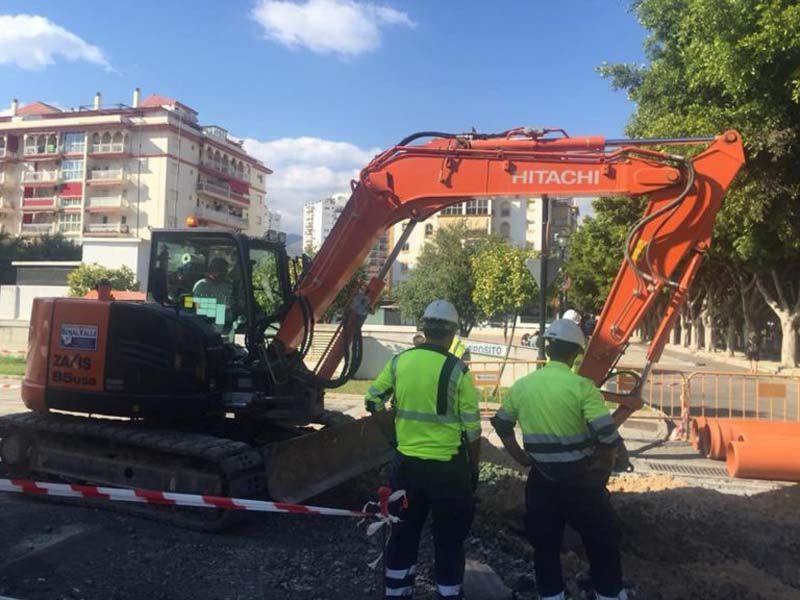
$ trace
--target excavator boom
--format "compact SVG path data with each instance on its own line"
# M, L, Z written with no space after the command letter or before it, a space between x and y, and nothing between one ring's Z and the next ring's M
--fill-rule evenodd
M376 157L361 173L350 200L295 293L312 308L314 317L318 319L364 260L376 240L389 226L402 220L421 221L445 207L470 198L508 195L537 196L546 194L565 196L648 196L647 211L631 232L625 251L625 258L604 308L582 366L582 373L600 383L625 349L630 336L665 288L671 295L671 304L648 355L649 362L659 359L665 335L710 242L713 225L725 192L744 161L742 141L736 130L711 138L606 141L603 137L547 137L553 130L516 129L497 135L456 135L428 132L409 137ZM277 338L288 348L296 347L307 325L297 300L283 322ZM709 147L691 159L649 148L661 144L692 146L705 143ZM334 345L319 374L330 378L346 350L345 341ZM384 284L378 277L369 283L362 305L374 306ZM357 326L358 317L350 315L343 319L345 328ZM435 135L428 143L411 145L417 138Z

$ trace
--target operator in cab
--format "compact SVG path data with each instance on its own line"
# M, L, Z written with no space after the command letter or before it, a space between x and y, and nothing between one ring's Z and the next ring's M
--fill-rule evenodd
M232 294L232 284L228 278L229 265L228 261L221 257L215 257L209 261L206 277L199 280L193 285L193 294L196 296L214 298L224 302L228 300Z
M426 309L421 322L426 341L393 357L370 387L365 398L367 411L373 412L384 410L386 401L393 396L393 402L397 447L390 477L391 488L406 491L407 503L399 512L400 522L394 524L386 551L385 592L386 599L411 598L413 594L419 541L428 514L432 512L435 555L435 576L438 598L452 600L463 599L462 586L465 567L464 541L474 518L473 492L477 484L481 429L478 403L479 397L466 364L448 351L460 323L455 306L444 300L435 300Z
M606 486L618 448L623 443L616 428L642 403L640 398L620 407L611 415L605 405L603 395L591 380L573 373L572 367L575 360L583 351L585 339L580 327L572 320L560 319L553 322L544 334L549 362L542 368L516 381L491 422L509 454L522 465L530 468L526 489L525 530L534 551L534 565L538 592L543 600L563 600L565 596L560 554L565 525L569 524L581 535L590 563L592 584L598 600L628 599L627 591L623 587L619 545L620 531ZM520 448L513 430L518 422L522 431L525 450Z

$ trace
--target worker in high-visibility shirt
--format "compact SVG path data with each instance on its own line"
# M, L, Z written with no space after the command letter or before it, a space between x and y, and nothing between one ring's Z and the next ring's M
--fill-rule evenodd
M438 598L452 600L461 599L465 564L463 543L470 529L474 514L473 492L477 483L481 427L478 404L479 397L466 364L447 351L460 322L456 309L448 301L436 300L427 307L422 320L425 342L393 357L370 387L365 399L367 409L371 412L383 410L388 399L393 396L397 450L390 477L391 488L406 490L408 506L400 510L400 522L394 524L386 551L385 594L387 599L412 598L420 536L429 512L433 515L433 533L435 553L435 576Z
M575 374L571 369L574 360L583 350L585 339L580 327L571 320L561 319L553 322L544 335L550 360L547 365L515 382L491 422L509 454L522 465L531 467L526 486L526 532L533 547L537 589L542 600L561 600L565 598L560 559L560 551L565 525L569 524L581 535L590 562L592 583L598 600L627 599L627 591L623 588L619 544L619 529L606 486L621 439L616 429L631 413L642 405L640 397L629 398L611 415L605 405L603 395L590 379ZM522 430L524 449L520 448L514 433L516 422Z

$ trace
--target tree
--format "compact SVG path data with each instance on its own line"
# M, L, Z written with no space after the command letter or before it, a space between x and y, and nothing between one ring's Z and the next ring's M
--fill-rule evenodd
M622 261L627 234L633 224L642 214L645 202L644 198L599 198L593 202L596 217L587 217L580 228L570 236L565 270L572 282L570 290L570 301L583 313L600 313Z
M645 44L649 65L604 64L599 70L618 89L625 89L637 106L627 131L632 136L658 136L705 135L736 127L742 134L749 160L729 191L715 227L716 255L729 264L757 276L759 292L780 320L784 339L782 363L788 366L796 365L796 335L800 312L800 286L792 285L797 276L783 267L800 261L800 136L800 5L794 0L635 0L631 7L645 28L651 32Z
M508 323L509 318L517 316L522 309L536 298L538 292L536 284L525 263L529 253L523 249L513 246L502 238L491 237L481 244L471 259L474 281L472 299L482 313L489 316L503 316Z
M67 278L70 296L82 297L96 286L99 281L106 279L110 282L112 289L124 291L128 290L135 291L139 290L139 284L136 280L134 272L128 266L123 266L118 269L107 268L96 264L83 264L70 272Z
M415 267L410 273L408 280L398 286L397 299L402 314L407 318L419 321L427 304L438 298L446 299L455 305L461 320L461 336L468 336L473 326L485 316L473 301L474 278L472 267L472 258L478 248L475 240L480 238L479 234L468 229L464 222L438 229L432 241L427 243L422 249Z
M322 318L322 322L330 323L341 317L346 309L353 294L357 291L364 289L368 281L368 275L366 266L362 265L353 275L347 284L341 289L332 303L328 308Z

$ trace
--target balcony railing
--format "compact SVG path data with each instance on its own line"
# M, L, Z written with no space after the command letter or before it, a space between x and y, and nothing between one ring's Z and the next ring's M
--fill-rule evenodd
M91 144L89 153L93 154L120 154L125 152L125 145L123 141L118 143L109 143Z
M55 230L55 223L23 223L21 226L21 234L32 234L39 235L47 233L53 233Z
M248 228L248 221L246 218L231 214L227 212L219 211L205 207L197 207L196 212L197 216L202 219L206 219L218 223L238 228Z
M98 169L88 171L88 178L89 182L98 182L121 181L124 177L124 169Z
M22 183L35 183L39 182L46 183L54 183L59 180L58 171L30 171L22 173Z
M25 209L42 209L46 210L51 209L55 209L56 205L56 196L49 196L47 197L24 197L22 200L22 207Z
M248 181L244 173L240 173L235 169L230 168L230 166L217 161L202 159L201 161L201 165L216 171L243 181Z
M57 231L61 233L68 234L79 234L81 230L81 226L80 222L61 222L57 224Z
M106 196L104 197L92 197L87 199L87 209L120 209L124 207L124 199L120 196Z
M127 224L115 223L87 223L84 229L86 233L103 234L127 234L129 231L129 227Z
M82 198L59 198L59 207L67 209L73 209L80 208L82 203Z
M53 145L49 145L44 148L29 146L25 146L23 152L24 156L28 157L45 156L54 156L61 153L61 147Z
M197 189L199 192L203 192L227 199L242 202L249 203L249 198L245 195L234 192L228 185L201 181L197 185Z

